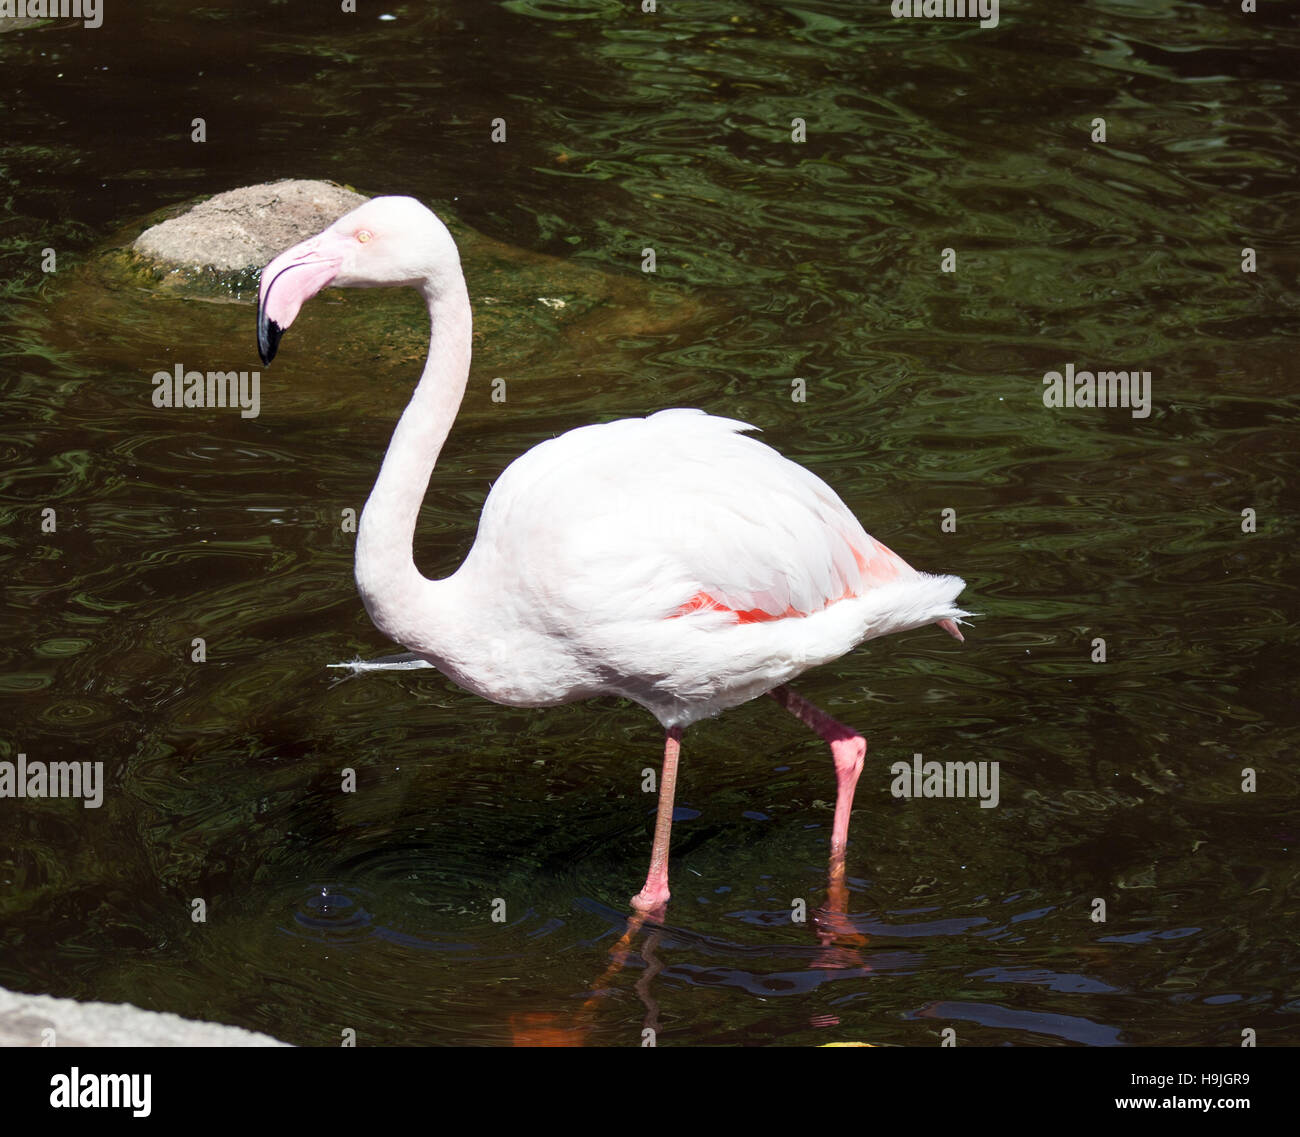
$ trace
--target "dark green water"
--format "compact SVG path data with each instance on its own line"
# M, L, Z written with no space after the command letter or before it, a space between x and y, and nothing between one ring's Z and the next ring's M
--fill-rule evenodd
M428 1044L503 1043L548 1025L591 1043L637 1045L651 1020L662 1044L871 1042L926 1046L951 1026L962 1044L1238 1044L1248 1028L1266 1045L1298 1041L1295 536L1297 15L1289 6L1161 2L1003 3L999 25L890 19L887 2L665 3L654 17L616 0L462 0L335 13L332 5L105 3L104 26L0 31L4 116L0 193L4 619L0 759L105 762L105 804L0 800L0 985L139 1005L258 1028L297 1044ZM252 309L93 289L77 268L148 213L194 196L283 176L332 178L375 193L412 193L500 240L635 281L646 245L693 317L527 350L532 317L520 312L503 344L486 344L423 514L416 555L428 575L450 572L468 549L487 486L514 456L564 428L683 404L746 420L834 485L872 533L923 569L961 574L976 619L962 647L934 629L877 642L804 678L800 689L870 738L849 845L850 915L868 941L828 955L789 903L822 904L834 777L824 746L766 699L686 734L667 929L602 982L649 854L653 802L639 784L661 753L657 724L638 708L609 701L534 712L491 706L427 671L338 682L327 663L392 651L361 610L338 511L361 506L420 361L391 343L421 331L413 297L403 325L337 332L325 299L304 314L261 379L262 414L153 408L150 375L175 365L255 368ZM891 798L888 766L913 755L1001 763L1001 805ZM1151 371L1152 412L1043 407L1041 378L1067 365ZM488 397L495 375L511 377L505 405ZM359 793L338 792L343 767L358 770ZM43 248L58 250L59 273L40 273ZM207 118L208 142L189 141L194 116ZM347 293L350 313L378 298Z

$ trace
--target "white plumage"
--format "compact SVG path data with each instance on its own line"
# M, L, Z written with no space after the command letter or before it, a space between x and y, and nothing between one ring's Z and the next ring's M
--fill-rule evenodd
M832 885L841 885L852 793L865 756L866 741L783 686L804 670L838 657L868 638L936 623L958 638L960 578L921 574L867 533L829 485L747 434L749 424L683 409L577 429L535 447L506 468L485 502L474 546L458 571L444 580L426 580L413 565L412 540L421 501L465 390L470 364L471 310L455 244L440 220L412 198L375 198L270 263L262 273L258 319L259 350L267 364L304 300L325 286L412 285L424 294L431 317L431 345L424 372L394 434L358 529L356 573L360 594L376 626L414 653L351 668L410 668L425 660L470 690L499 703L539 707L599 695L624 695L649 709L668 731L651 870L635 905L654 910L667 900L667 861L678 746L682 727L768 692L821 735L832 748L839 784L832 842Z
M605 694L622 694L644 705L666 726L684 726L756 697L818 664L838 657L865 639L965 615L953 602L964 586L959 578L922 575L870 537L824 481L743 432L753 427L693 410L673 409L647 417L579 428L535 447L509 466L486 500L473 549L449 582L463 606L484 613L512 645L510 672L481 683L465 660L456 678L486 698L519 705L540 705ZM743 623L737 613L763 613Z

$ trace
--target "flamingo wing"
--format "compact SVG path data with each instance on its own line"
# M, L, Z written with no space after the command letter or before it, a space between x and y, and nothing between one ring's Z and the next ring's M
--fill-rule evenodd
M495 486L485 506L475 547L466 565L510 584L500 593L523 598L533 616L554 628L576 621L679 618L705 612L722 621L744 623L808 615L916 571L868 534L834 491L818 477L747 434L751 425L679 408L650 416L581 428L539 445L511 465Z

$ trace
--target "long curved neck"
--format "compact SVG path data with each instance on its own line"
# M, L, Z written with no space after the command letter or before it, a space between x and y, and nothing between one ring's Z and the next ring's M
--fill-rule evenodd
M427 608L434 585L419 573L413 558L413 538L420 507L437 459L455 419L468 380L472 338L472 313L463 276L457 269L452 280L442 279L436 297L431 286L425 289L431 323L430 349L423 374L394 432L377 479L360 519L356 550L356 580L369 615L378 628L396 641L418 650L426 646L412 641L429 633L428 621L419 617Z

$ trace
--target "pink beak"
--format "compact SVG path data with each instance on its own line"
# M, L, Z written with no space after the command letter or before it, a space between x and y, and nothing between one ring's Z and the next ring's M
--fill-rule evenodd
M276 354L280 338L296 317L303 303L331 282L337 276L347 241L327 231L285 251L269 263L261 272L257 324L258 351L263 363L268 365Z

